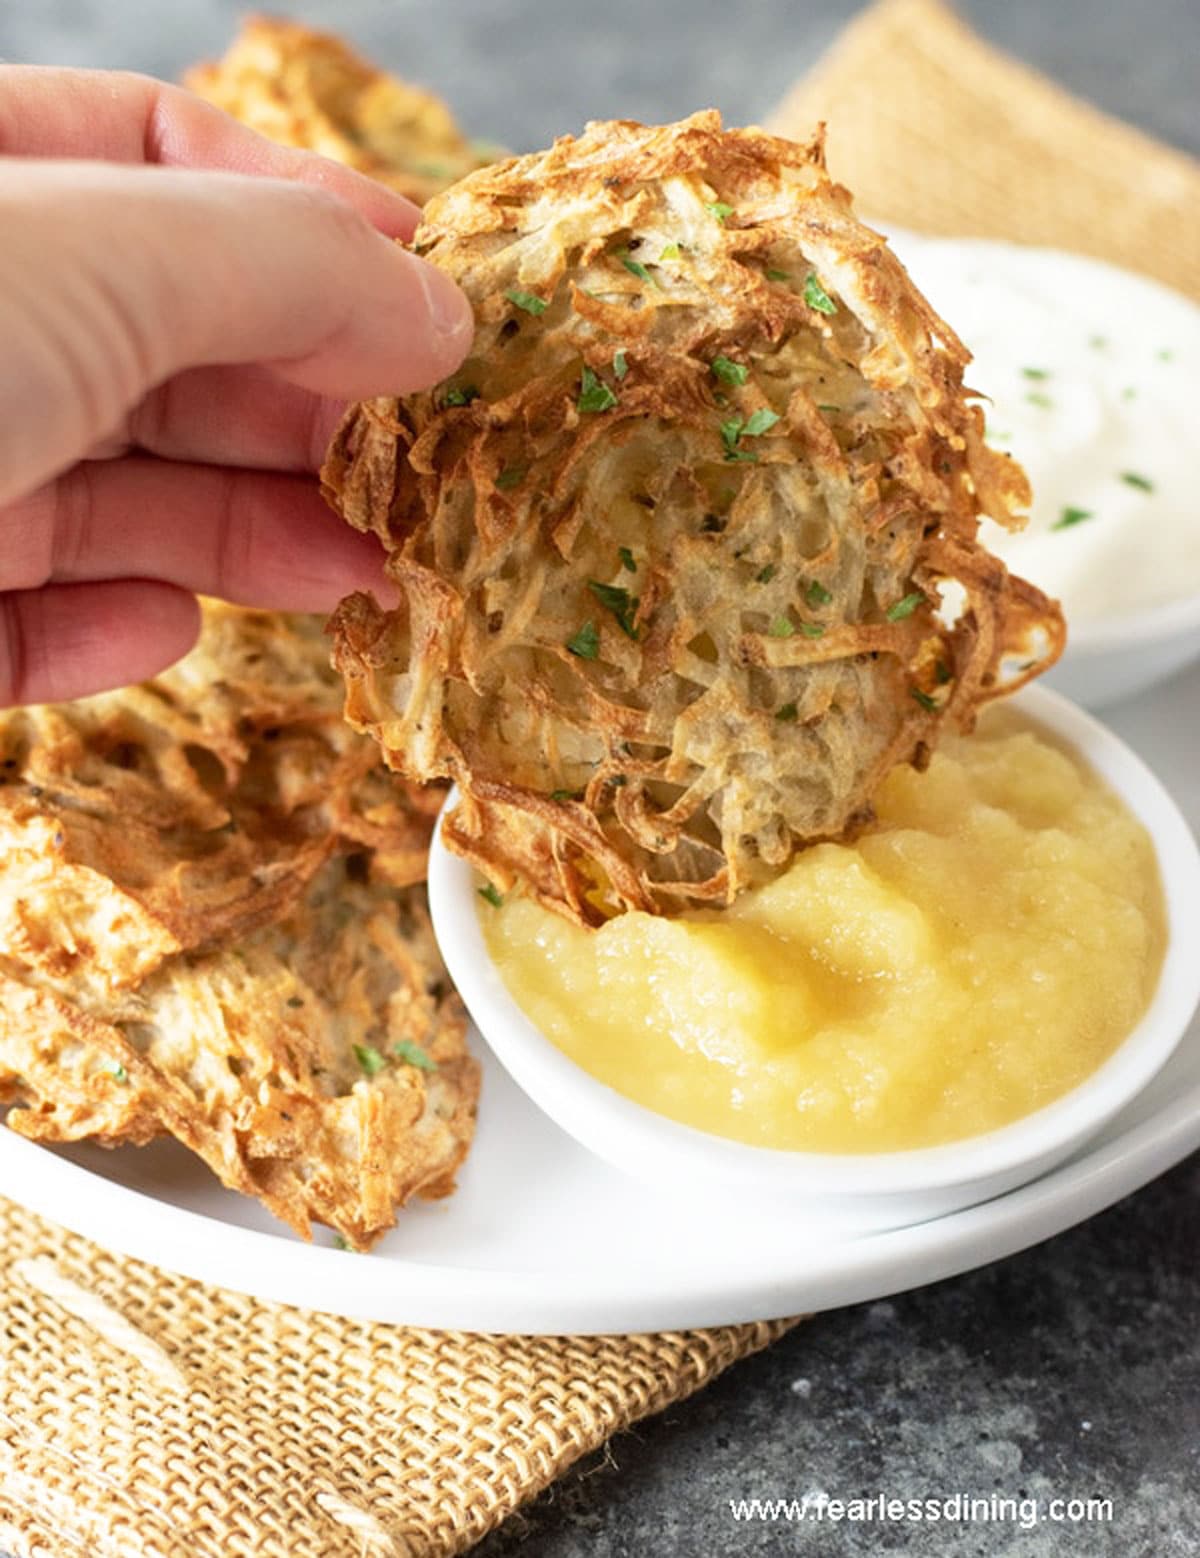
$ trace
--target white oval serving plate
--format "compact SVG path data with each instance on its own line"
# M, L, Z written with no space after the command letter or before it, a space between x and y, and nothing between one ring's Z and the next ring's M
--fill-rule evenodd
M165 1146L111 1152L89 1147L52 1152L0 1130L0 1193L114 1250L208 1282L268 1299L372 1320L493 1332L585 1333L668 1329L763 1319L869 1300L959 1273L1027 1247L1081 1221L1149 1181L1200 1145L1200 1024L1196 1023L1150 1085L1069 1161L1033 1183L971 1209L897 1231L855 1238L800 1233L748 1196L735 1217L715 1217L708 1197L648 1189L586 1152L541 1114L487 1055L479 1133L455 1197L405 1211L396 1230L369 1257L304 1245L255 1204L220 1188L204 1168L181 1149ZM1195 828L1200 821L1200 674L1197 669L1110 714L1109 722L1156 770Z

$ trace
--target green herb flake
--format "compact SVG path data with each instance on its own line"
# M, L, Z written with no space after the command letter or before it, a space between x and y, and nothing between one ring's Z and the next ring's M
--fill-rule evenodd
M613 614L622 630L631 639L636 641L638 634L634 621L639 602L639 598L630 596L628 591L623 588L589 580L588 587L600 604Z
M612 371L618 380L623 380L629 370L625 349L618 349L614 354L612 362Z
M1125 401L1131 401L1137 397L1137 389L1131 386L1125 388L1122 392L1122 399Z
M570 789L556 789L550 793L550 799L557 802L580 799L582 795L581 791Z
M1106 348L1108 344L1107 336L1098 335L1092 335L1089 339L1089 346L1094 349L1098 350L1102 350Z
M1065 506L1062 510L1059 518L1050 528L1055 531L1070 528L1093 517L1093 511L1071 506Z
M817 580L812 580L808 586L806 593L806 600L809 605L814 607L830 603L833 598L831 592L827 589Z
M1167 363L1174 361L1175 355L1172 349L1164 348L1157 351L1156 356L1158 360Z
M630 548L622 546L618 550L618 554L624 569L629 572L636 572L638 566L636 561Z
M681 247L677 242L671 242L664 246L659 256L659 261L676 261L682 258Z
M1125 484L1148 493L1155 491L1153 481L1147 477L1135 472L1126 471L1120 473L1120 478Z
M104 1069L116 1082L122 1085L128 1085L129 1077L126 1067L120 1061L113 1061L106 1065Z
M635 277L655 287L659 286L658 281L644 264L632 258L626 251L622 251L620 255L623 266Z
M355 1044L352 1049L358 1064L365 1075L372 1078L378 1075L385 1067L387 1063L384 1055L377 1049L372 1046Z
M601 380L591 368L586 365L582 368L581 389L577 402L577 410L581 413L600 413L611 409L618 405L618 399L614 392Z
M1051 376L1049 371L1041 368L1027 366L1021 368L1021 373L1026 379L1036 381L1043 381L1047 379Z
M745 426L744 419L735 418L720 423L721 436L725 449L725 456L727 460L745 459L756 460L757 456L751 452L739 450L738 445Z
M1048 409L1053 407L1054 403L1051 397L1039 391L1031 391L1024 396L1025 400L1029 403L1038 407Z
M778 722L789 723L798 721L798 708L796 702L789 702L780 707L776 712L774 717Z
M816 639L822 637L826 630L823 624L807 622L800 623L800 631L803 636L812 639Z
M353 1253L357 1253L353 1248L341 1234L335 1233L333 1237L333 1248L342 1252Z
M468 385L460 387L453 387L447 391L444 400L444 405L448 407L465 407L480 396L480 391L476 387Z
M839 406L831 404L826 403L818 404L817 408L821 413L828 414L838 413L841 409Z
M758 437L768 431L781 420L779 414L768 408L762 407L753 412L746 422L742 430L742 436L751 437Z
M595 624L589 620L581 628L566 644L568 651L581 659L597 660L599 651L599 635Z
M935 664L935 673L936 679L939 685L944 685L950 682L953 674L950 668L943 659L938 659Z
M286 1004L289 1008L294 1009L302 1008L305 1004L303 998L296 996L288 998Z
M912 697L928 712L935 713L939 711L939 704L931 695L918 688L911 689Z
M734 214L734 208L726 203L719 201L705 203L705 209L719 224L724 225L727 219Z
M491 882L477 889L478 895L496 909L502 908L504 901L503 896Z
M711 372L724 383L733 386L741 386L745 384L749 375L749 370L745 365L738 363L723 355L719 355L711 362Z
M911 616L918 606L924 602L925 598L922 592L917 591L907 595L889 607L885 614L888 621L897 622Z
M775 268L767 268L764 273L767 280L774 282L785 282L790 281L790 274L786 271Z
M762 584L769 583L775 576L777 572L777 567L773 564L768 564L762 568L755 577L755 582Z
M794 635L795 627L787 616L778 616L771 621L767 629L768 636L775 638L787 638Z
M546 302L534 294L520 289L508 289L504 295L508 301L533 316L540 316L548 306Z
M837 311L837 306L833 299L827 294L814 273L809 273L804 284L803 297L806 304L816 311L826 315L834 315Z
M508 467L500 471L495 479L494 485L500 490L510 490L518 485L526 473L526 467Z
M402 1040L393 1045L393 1053L404 1062L424 1071L432 1072L438 1070L437 1063L422 1046L411 1040Z

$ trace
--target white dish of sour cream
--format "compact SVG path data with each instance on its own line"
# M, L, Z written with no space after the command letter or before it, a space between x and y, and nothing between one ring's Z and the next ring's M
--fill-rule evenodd
M1034 494L1028 529L1012 535L986 520L980 535L1014 570L1062 600L1069 627L1068 649L1049 682L1080 702L1099 707L1143 689L1200 655L1200 499L1193 471L1198 422L1192 386L1200 369L1200 306L1154 281L1082 255L982 239L938 239L891 232L893 246L923 292L973 353L966 381L984 395L989 443L1019 460L1029 474Z

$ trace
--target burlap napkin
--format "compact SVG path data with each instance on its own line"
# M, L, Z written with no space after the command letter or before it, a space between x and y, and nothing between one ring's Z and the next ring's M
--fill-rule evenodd
M347 1322L226 1294L123 1260L0 1201L4 1325L0 1329L0 1551L51 1558L380 1558L460 1552L620 1428L685 1396L784 1330L790 1322L636 1337L499 1339ZM1200 294L1200 169L1187 158L1086 107L979 42L949 12L927 0L888 0L863 15L779 112L776 127L802 133L820 116L830 120L830 164L873 215L927 231L1001 235L1095 252Z

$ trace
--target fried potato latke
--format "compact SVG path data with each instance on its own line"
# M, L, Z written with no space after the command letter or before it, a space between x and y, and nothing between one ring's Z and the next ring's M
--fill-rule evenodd
M319 620L206 603L200 644L185 660L145 685L65 705L6 711L0 718L0 1101L11 1103L10 1126L41 1141L96 1139L109 1146L172 1134L199 1154L227 1185L258 1198L303 1234L313 1219L331 1224L355 1247L365 1247L393 1224L394 1208L415 1194L444 1195L471 1140L479 1072L465 1048L465 1014L448 981L429 928L422 885L438 792L424 792L387 773L374 746L341 719L342 691Z
M1019 466L985 446L982 413L962 379L970 355L915 288L884 240L853 217L848 193L826 175L820 134L806 147L751 129L725 132L715 111L673 125L591 124L583 136L473 174L428 204L414 246L467 290L478 319L474 349L458 374L432 392L353 407L335 438L323 474L326 496L353 526L381 537L403 600L394 612L354 595L335 614L336 661L348 684L348 718L379 740L389 764L412 780L453 779L462 791L446 840L503 887L523 878L540 901L585 924L622 907L674 912L690 903L720 904L784 868L798 845L847 834L869 818L872 792L897 762L923 763L943 727L968 728L980 703L1017 687L1054 662L1065 636L1060 610L977 543L979 514L1016 527L1030 492Z
M282 144L318 152L380 181L421 204L433 194L496 156L495 148L469 143L441 98L383 72L357 55L338 37L287 21L258 16L249 18L221 61L194 66L183 78L189 88L256 131Z

